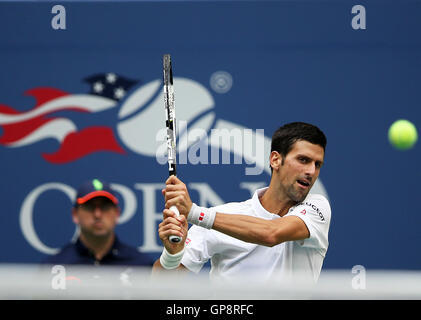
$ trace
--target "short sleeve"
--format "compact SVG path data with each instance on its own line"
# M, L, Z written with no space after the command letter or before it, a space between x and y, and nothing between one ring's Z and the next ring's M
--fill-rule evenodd
M328 247L328 235L331 217L331 209L328 201L324 196L316 194L318 195L311 195L291 210L286 216L296 216L303 220L307 227L310 233L310 237L299 242L302 246L317 249L324 256Z
M186 241L185 248L185 252L181 261L181 263L188 269L193 272L198 273L206 263L213 255L213 248L215 247L216 241L215 236L214 238L211 231L204 228L192 225L194 226L190 227Z

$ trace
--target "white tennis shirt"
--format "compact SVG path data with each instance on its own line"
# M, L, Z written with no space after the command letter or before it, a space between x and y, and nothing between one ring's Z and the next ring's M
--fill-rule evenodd
M296 216L302 219L308 228L310 235L307 239L296 241L288 241L271 247L245 242L219 232L196 226L192 226L189 230L184 254L181 263L191 271L198 273L210 258L211 261L210 277L214 279L234 279L238 277L244 277L244 273L252 273L255 280L267 280L274 276L284 279L293 279L295 275L317 282L328 247L328 234L331 216L331 210L329 202L324 196L317 194L308 194L304 201L291 208L285 216ZM235 202L213 207L218 212L232 214L241 214L270 220L283 218L278 215L266 211L261 204L259 199L268 188L257 189L251 199L243 202Z

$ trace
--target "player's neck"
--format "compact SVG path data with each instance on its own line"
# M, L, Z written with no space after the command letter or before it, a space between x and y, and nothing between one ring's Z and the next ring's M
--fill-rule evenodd
M285 193L280 190L276 190L272 183L260 199L262 206L268 211L272 213L277 214L282 217L286 214L290 208L296 204L296 203L289 198Z
M85 246L91 251L92 251L95 256L96 260L101 260L107 253L111 248L114 242L115 237L113 232L112 234L111 234L107 237L103 237L91 236L86 234L82 234L80 235L80 239Z

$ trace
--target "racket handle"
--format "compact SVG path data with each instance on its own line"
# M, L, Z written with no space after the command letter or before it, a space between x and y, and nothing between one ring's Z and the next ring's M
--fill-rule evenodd
M170 237L169 235L169 240L173 243L177 243L181 242L182 238L178 236L171 235ZM177 215L175 216L180 216L180 214L178 208L176 206L172 206L171 208L170 206L170 210L174 212Z

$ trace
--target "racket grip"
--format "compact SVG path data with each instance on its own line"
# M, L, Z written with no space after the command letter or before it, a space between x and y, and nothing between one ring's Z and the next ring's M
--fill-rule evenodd
M181 242L182 238L178 236L171 235L170 237L169 235L169 240L173 243L177 243ZM178 208L176 206L172 206L171 208L170 206L170 210L174 212L177 216L181 216L180 215Z

